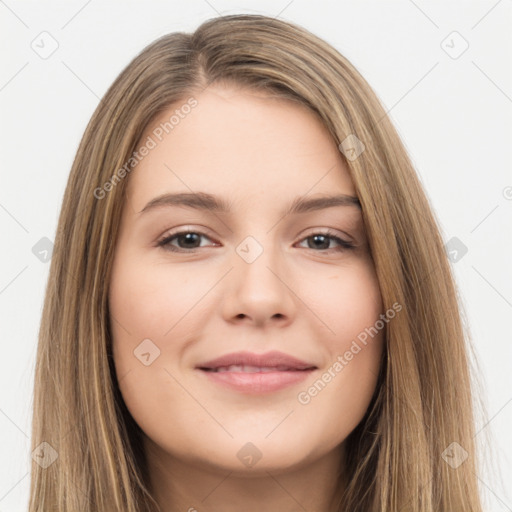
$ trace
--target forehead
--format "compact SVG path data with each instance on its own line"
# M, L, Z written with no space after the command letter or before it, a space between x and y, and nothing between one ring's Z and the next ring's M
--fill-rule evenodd
M222 86L212 86L200 93L192 95L197 103L193 108L183 108L187 100L174 104L150 123L140 141L139 148L145 143L150 149L129 175L128 195L135 211L140 211L148 201L158 195L170 192L190 192L199 190L240 200L262 204L263 199L277 205L300 195L340 193L356 195L351 178L335 142L317 115L301 104L279 98L265 96L260 92Z

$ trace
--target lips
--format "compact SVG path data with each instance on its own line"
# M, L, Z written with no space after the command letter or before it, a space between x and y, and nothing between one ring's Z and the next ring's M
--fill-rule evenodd
M313 369L317 367L315 365L278 351L274 351L263 354L259 354L247 352L239 352L228 354L206 362L197 365L197 368L205 371L222 372L230 371L235 372L245 372L250 373L278 371L299 371Z
M210 382L236 392L250 394L260 394L274 392L301 382L313 373L318 368L313 364L296 358L282 352L274 351L263 354L258 354L247 352L239 352L228 354L212 360L197 365L196 369Z

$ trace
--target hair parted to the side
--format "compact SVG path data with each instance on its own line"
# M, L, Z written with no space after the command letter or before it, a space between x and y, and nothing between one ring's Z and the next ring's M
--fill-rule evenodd
M59 455L47 468L32 461L29 512L93 510L99 512L154 512L159 509L149 490L140 430L128 412L120 395L112 358L108 303L108 284L128 176L117 183L99 200L95 194L130 158L150 122L172 104L185 101L213 83L226 82L297 101L317 113L338 145L350 134L361 140L366 148L357 159L345 159L360 202L385 310L397 301L403 308L386 327L386 350L375 394L365 417L347 440L346 490L339 497L339 510L355 512L415 512L482 511L477 485L478 461L474 439L474 411L469 338L464 330L456 288L437 222L406 150L374 92L350 62L325 42L294 24L258 15L231 15L207 20L193 34L175 33L163 36L145 48L120 74L101 101L87 127L72 166L59 219L40 328L35 375L32 438L32 450L46 441ZM468 459L455 470L440 455L454 441L467 451Z

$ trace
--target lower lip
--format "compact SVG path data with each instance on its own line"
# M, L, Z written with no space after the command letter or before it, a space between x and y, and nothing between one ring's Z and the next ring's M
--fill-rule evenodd
M258 394L276 391L303 381L313 374L314 369L310 370L286 371L264 372L257 372L253 373L245 372L216 372L199 370L210 379L215 382L237 391L252 394Z

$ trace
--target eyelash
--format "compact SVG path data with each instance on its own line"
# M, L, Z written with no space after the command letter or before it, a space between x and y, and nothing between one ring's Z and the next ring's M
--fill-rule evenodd
M317 235L321 235L337 242L342 247L318 250L308 247L307 249L314 251L314 252L327 253L331 251L338 252L354 249L355 245L339 237L333 232L328 229L324 231L315 232L302 239L301 242ZM175 248L177 247L170 245L170 241L182 235L189 234L195 234L209 238L207 235L199 231L187 230L167 235L157 243L158 246L163 248L172 252L193 253L197 251L201 247L197 247L192 249Z

